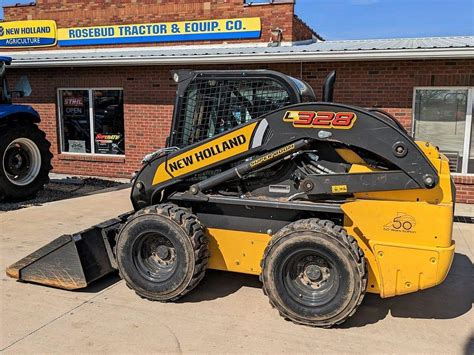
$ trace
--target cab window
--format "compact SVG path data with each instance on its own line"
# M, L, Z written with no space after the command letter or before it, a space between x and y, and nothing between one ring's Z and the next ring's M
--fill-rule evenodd
M278 109L290 103L290 98L287 90L276 81L269 79L265 80L259 79L238 80L220 79L202 79L198 78L188 86L179 115L173 145L183 147L214 136L257 118L268 112Z

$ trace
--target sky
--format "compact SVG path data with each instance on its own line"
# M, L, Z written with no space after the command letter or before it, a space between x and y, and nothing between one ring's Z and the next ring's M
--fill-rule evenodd
M296 0L296 14L311 26L315 31L328 40L390 38L467 35L474 35L474 0Z
M296 14L311 26L315 31L328 40L353 39L423 37L436 36L474 35L474 0L296 0ZM8 5L20 3L31 3L33 0L0 0L0 5ZM268 0L254 0L254 2L264 2ZM0 8L0 19L4 18Z

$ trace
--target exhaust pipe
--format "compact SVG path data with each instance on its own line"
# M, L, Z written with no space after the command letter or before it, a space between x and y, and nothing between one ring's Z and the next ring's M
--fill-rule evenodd
M336 71L334 70L329 73L325 79L322 90L322 101L327 102L332 102L333 98L334 86L336 78Z

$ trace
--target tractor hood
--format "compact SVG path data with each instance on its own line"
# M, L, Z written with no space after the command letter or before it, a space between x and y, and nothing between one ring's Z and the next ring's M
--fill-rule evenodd
M23 114L27 115L31 118L33 118L33 122L37 123L40 122L40 117L37 111L32 108L32 107L27 105L9 104L0 104L0 119L2 119L12 115L16 115L15 116Z

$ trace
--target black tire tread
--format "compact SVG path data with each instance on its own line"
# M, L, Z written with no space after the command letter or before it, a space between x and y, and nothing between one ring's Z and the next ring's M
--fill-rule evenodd
M318 327L327 328L344 323L347 319L353 315L362 302L366 292L368 277L368 269L363 250L359 246L357 242L352 236L348 235L345 229L341 226L337 225L333 222L328 220L323 220L316 218L309 218L296 221L287 225L278 231L272 238L265 249L261 263L261 272L259 278L263 285L262 290L267 297L269 294L266 289L263 275L263 271L265 267L265 261L270 250L280 239L291 233L310 230L313 231L320 231L340 242L341 246L348 250L354 260L358 274L362 283L359 295L357 296L357 300L353 308L339 320L335 322L328 322L322 325L305 322L294 319L280 307L268 296L270 305L278 310L281 317L296 324Z
M193 275L187 287L179 294L167 300L157 300L143 295L134 290L132 286L127 282L119 270L119 275L124 280L127 287L135 291L138 296L144 299L166 303L175 301L182 297L195 288L204 277L209 258L209 253L207 237L205 233L205 228L200 222L195 215L190 213L185 209L169 203L164 203L147 207L138 211L127 219L127 223L140 216L148 214L157 214L173 221L177 223L190 239L194 251L195 263L195 267Z
M50 150L51 144L46 138L46 133L39 128L36 124L28 122L19 122L13 121L1 127L2 131L0 134L0 141L9 140L7 137L13 133L10 132L27 132L32 133L38 136L38 139L33 141L41 151L42 164L37 179L41 180L36 180L26 187L22 187L21 192L12 193L12 190L17 190L10 188L3 188L0 185L0 202L3 199L23 200L35 195L38 190L43 186L49 182L49 173L52 169L51 161L53 157L53 155ZM4 169L1 166L3 157L0 156L0 169ZM37 186L35 188L29 187L33 184ZM23 136L19 134L18 137Z

